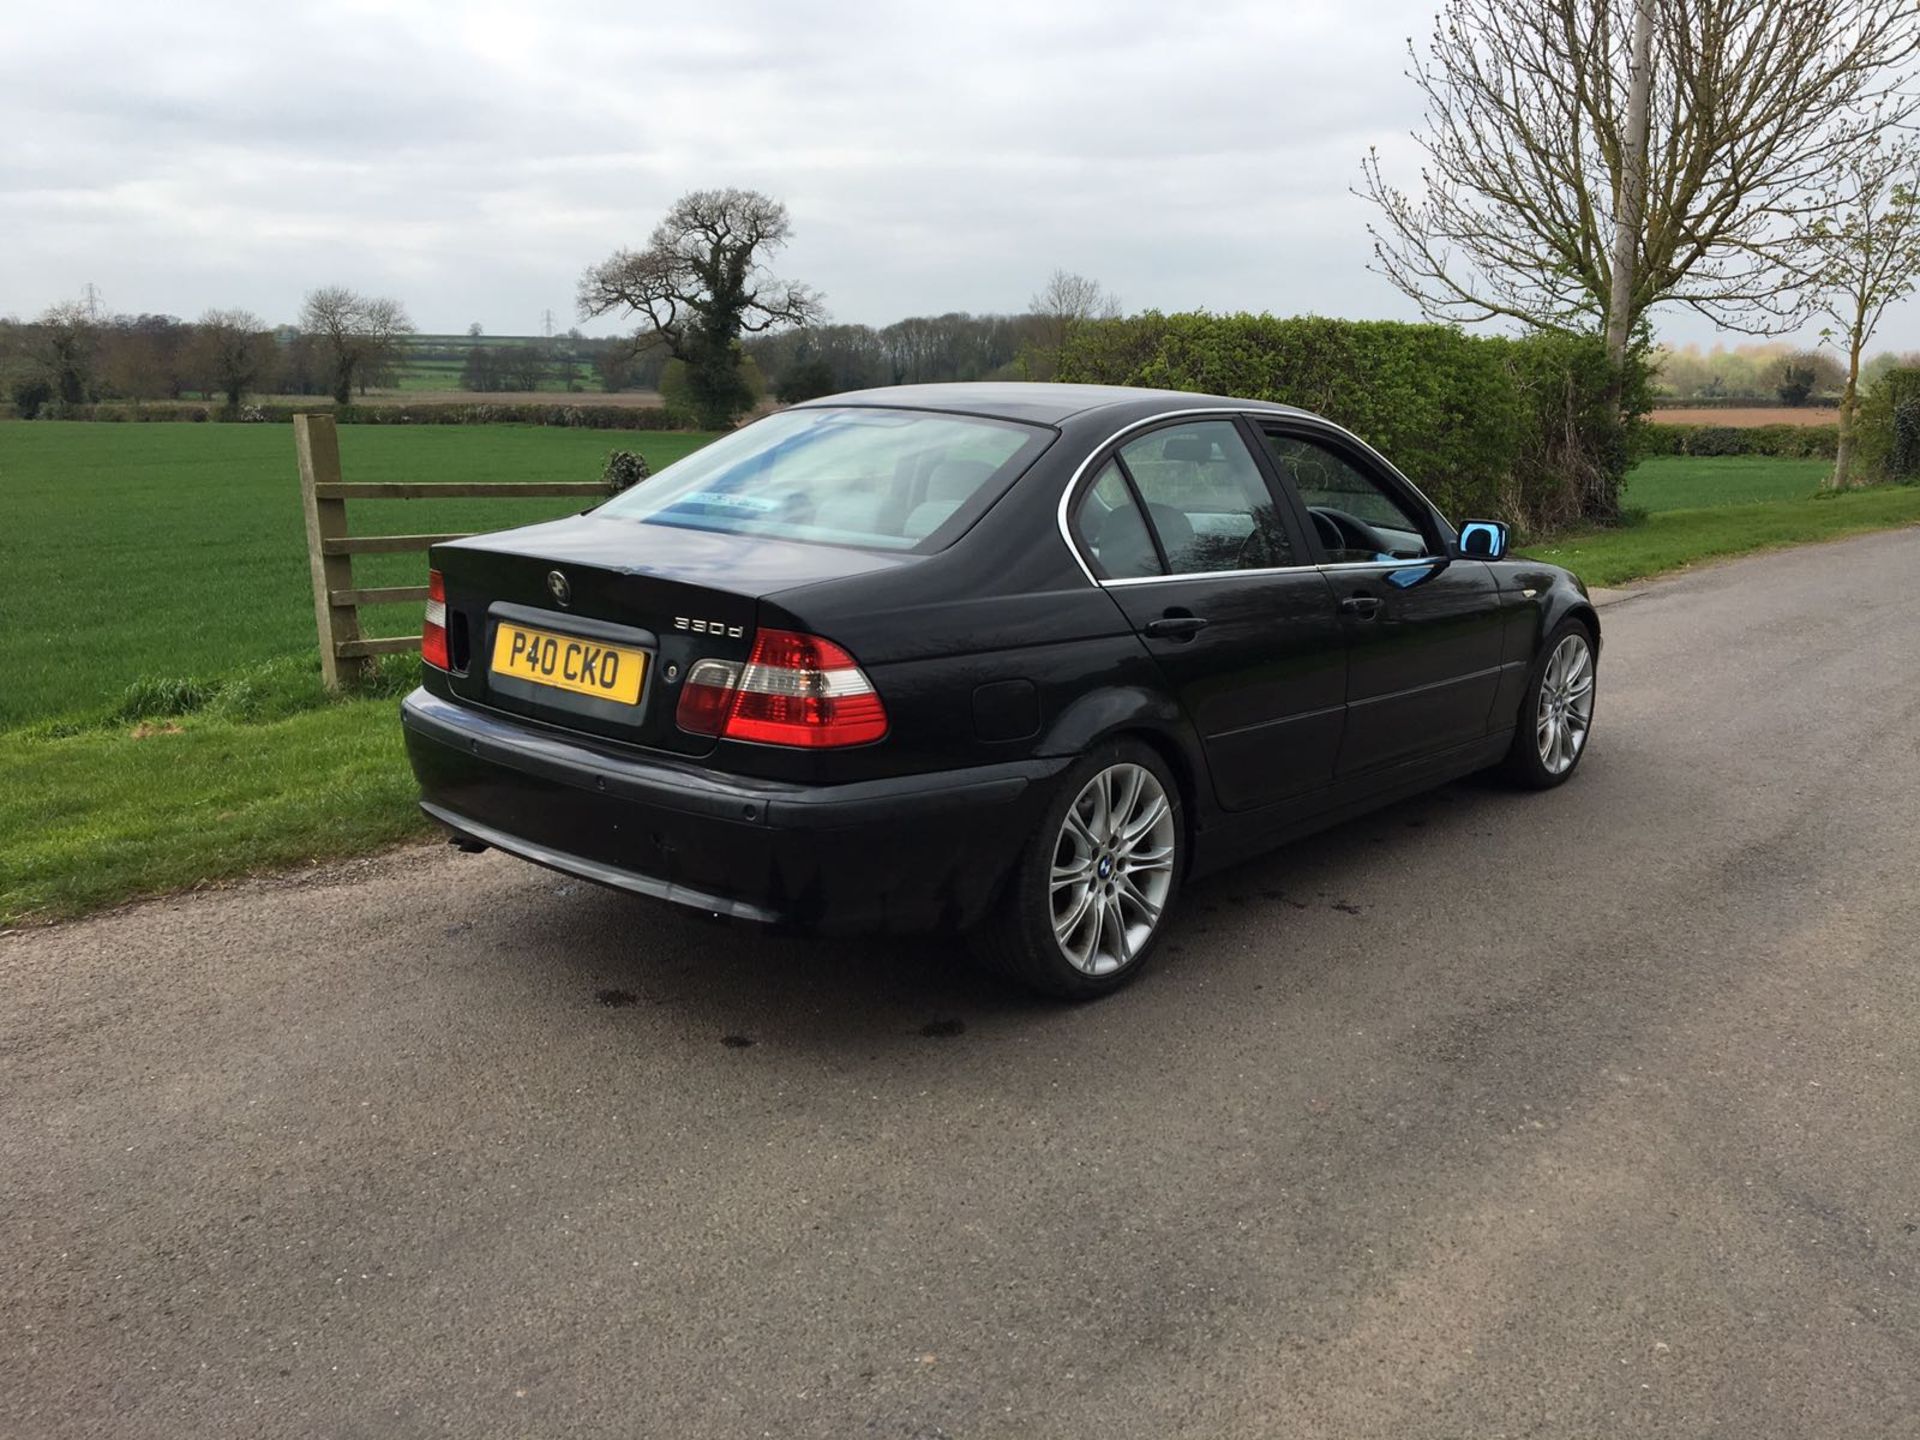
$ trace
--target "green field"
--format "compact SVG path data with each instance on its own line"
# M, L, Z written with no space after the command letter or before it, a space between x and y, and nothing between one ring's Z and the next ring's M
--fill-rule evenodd
M1818 491L1833 469L1831 461L1740 456L1708 458L1661 456L1643 460L1631 473L1624 491L1625 504L1651 513L1765 501L1805 498Z
M95 713L142 676L208 677L315 646L313 610L289 425L5 423L0 429L0 730L47 717ZM484 481L596 479L610 448L635 448L658 470L708 437L658 432L611 432L529 427L345 426L340 429L343 474L350 480ZM354 503L349 520L363 533L490 529L566 513L586 502L485 500ZM366 585L423 583L424 555L361 557L355 577ZM372 633L397 634L418 629L419 605L362 612Z
M366 850L425 832L402 753L394 706L417 672L411 656L388 657L375 695L331 700L321 689L290 426L0 423L0 924L73 914L126 898ZM1609 584L1718 556L1920 521L1920 487L1815 497L1823 462L1662 458L1630 476L1626 503L1649 513L1628 528L1544 540L1526 552L1573 567L1592 583ZM339 432L348 480L596 479L609 448L637 448L656 468L704 442L705 436L544 428L346 426ZM497 528L574 509L572 501L455 501L356 503L353 528L366 533ZM363 584L419 583L423 556L376 557L356 567ZM369 614L370 629L392 635L418 629L418 605Z

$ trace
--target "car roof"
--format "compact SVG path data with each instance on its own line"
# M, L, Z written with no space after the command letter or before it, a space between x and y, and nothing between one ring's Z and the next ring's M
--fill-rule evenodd
M1050 424L1095 411L1125 407L1151 410L1155 401L1169 410L1222 408L1294 415L1309 414L1299 408L1258 401L1176 391L1117 386L1020 382L973 382L892 386L838 394L806 402L804 409L848 405L935 410Z

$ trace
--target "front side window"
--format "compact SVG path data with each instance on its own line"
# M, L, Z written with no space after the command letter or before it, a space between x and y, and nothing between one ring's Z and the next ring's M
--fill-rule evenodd
M1332 449L1317 442L1281 432L1263 431L1270 453L1303 502L1331 563L1355 563L1422 558L1432 553L1419 514L1376 479Z
M804 541L896 550L939 549L996 498L1044 447L1051 432L1017 423L938 413L849 407L797 409L777 414L724 437L606 503L594 513L655 524Z
M1172 575L1266 568L1298 564L1265 479L1232 421L1188 422L1153 431L1121 448L1120 459L1139 493Z

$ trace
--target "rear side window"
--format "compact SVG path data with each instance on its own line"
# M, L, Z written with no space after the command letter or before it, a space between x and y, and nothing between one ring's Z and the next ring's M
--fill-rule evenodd
M1136 488L1173 574L1268 568L1298 564L1265 478L1232 422L1227 421L1199 421L1156 430L1123 447L1119 455Z
M891 550L942 549L992 503L1043 449L1052 432L1012 422L928 412L851 408L800 408L771 416L711 444L602 506L596 513L661 525Z
M1164 574L1153 540L1116 461L1109 460L1080 502L1073 524L1081 545L1107 579L1123 579Z

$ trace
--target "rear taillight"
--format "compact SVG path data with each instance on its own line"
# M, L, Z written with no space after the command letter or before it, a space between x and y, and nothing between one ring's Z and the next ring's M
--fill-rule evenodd
M425 663L443 671L450 669L447 633L447 617L443 576L436 570L430 570L427 602L422 634L421 653Z
M745 668L719 660L701 660L690 669L677 706L676 723L687 732L772 744L817 748L863 744L882 738L888 729L885 710L870 681L843 647L819 637L777 630L760 630Z
M683 731L703 735L718 735L723 732L734 701L741 667L736 664L715 660L701 660L690 668L676 708L676 723Z

